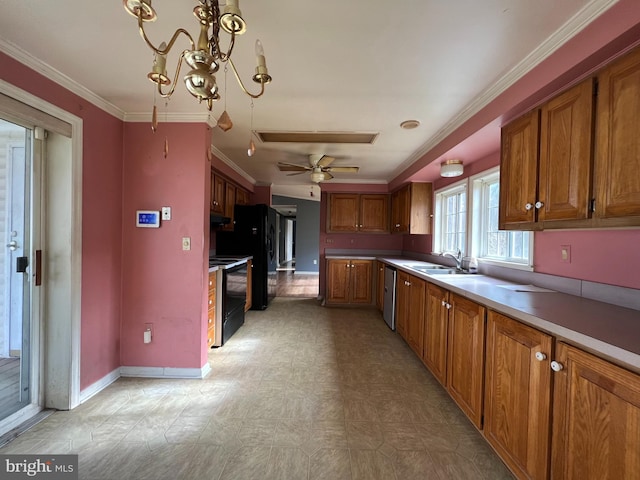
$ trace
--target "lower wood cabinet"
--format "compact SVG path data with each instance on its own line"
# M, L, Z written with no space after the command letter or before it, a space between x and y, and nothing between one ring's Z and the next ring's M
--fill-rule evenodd
M372 290L373 260L347 259L329 259L327 262L327 291L326 302L329 304L372 304Z
M556 352L555 371L553 375L554 389L551 479L578 479L582 480L597 479L640 479L640 376L559 341Z
M376 306L379 311L383 312L384 296L384 273L385 265L381 262L377 261L376 264L377 275L376 294Z
M482 428L483 407L485 327L485 307L455 294L450 294L450 300L447 355L447 391L478 429Z
M446 373L447 361L448 322L449 312L449 292L446 290L431 283L427 283L427 288L426 311L423 343L424 347L422 359L431 372L442 385L446 387L447 377Z
M511 469L521 478L543 479L548 478L550 451L550 438L551 386L552 372L550 365L552 358L552 337L542 332L493 311L489 311L487 323L484 423L484 436Z
M398 270L396 286L396 329L418 356L422 358L423 348L426 289L426 282L419 278Z

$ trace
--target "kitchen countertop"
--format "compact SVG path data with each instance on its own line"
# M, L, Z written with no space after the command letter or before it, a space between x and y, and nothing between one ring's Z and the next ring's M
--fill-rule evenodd
M497 278L477 274L441 275L430 275L412 269L407 266L430 263L407 259L376 257L377 260L435 284L455 293L552 335L558 339L590 351L621 365L640 373L640 311L546 289L533 289L542 291L521 291L532 289L531 285L520 285Z
M232 256L211 256L209 259L210 264L209 269L209 273L220 270L228 269L245 263L253 258L253 256L244 256L240 257ZM211 265L211 261L219 261L222 263L215 265Z

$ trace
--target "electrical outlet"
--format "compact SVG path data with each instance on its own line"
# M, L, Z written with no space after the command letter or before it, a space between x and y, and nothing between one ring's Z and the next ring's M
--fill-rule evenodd
M165 221L171 220L171 207L162 207L161 211L162 213L162 220Z
M314 265L317 265L317 259L314 259L313 262Z
M571 245L561 245L561 262L566 263L571 263Z
M144 339L144 343L146 344L151 343L153 335L153 324L151 323L145 323Z
M191 247L191 242L190 237L183 237L182 240L182 250L185 251L190 251Z

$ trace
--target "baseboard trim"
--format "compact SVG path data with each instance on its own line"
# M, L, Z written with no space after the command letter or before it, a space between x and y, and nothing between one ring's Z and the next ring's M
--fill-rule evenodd
M80 404L82 404L117 380L121 375L120 368L117 368L89 386L80 392Z
M187 378L200 379L206 377L211 370L211 368L208 362L200 368L185 368L163 367L146 367L124 366L120 368L120 375L124 377L157 378Z

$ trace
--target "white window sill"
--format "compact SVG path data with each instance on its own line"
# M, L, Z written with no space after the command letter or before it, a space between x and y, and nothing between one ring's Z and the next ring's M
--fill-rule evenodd
M493 259L487 258L478 258L479 264L484 264L509 268L516 270L526 271L530 272L534 271L533 266L527 264L511 262Z

